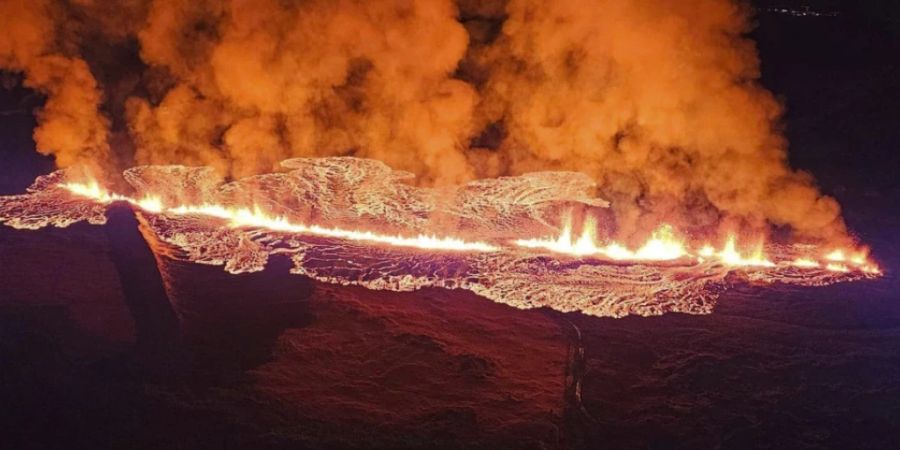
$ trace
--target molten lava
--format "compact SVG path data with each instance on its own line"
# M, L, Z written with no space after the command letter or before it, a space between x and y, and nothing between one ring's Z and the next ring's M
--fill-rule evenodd
M674 230L670 225L661 225L643 245L635 250L631 250L622 244L614 242L603 245L599 244L596 237L596 220L592 217L588 217L582 228L582 233L577 239L573 239L571 222L567 220L559 237L553 238L520 239L513 242L517 245L524 248L549 250L553 252L577 256L597 256L615 260L646 261L664 261L677 259L688 255L684 242L676 237Z
M548 307L562 312L577 311L596 316L655 315L671 311L697 314L710 313L718 296L735 282L816 286L876 277L882 273L863 251L849 248L823 249L808 245L764 243L757 239L744 243L735 236L727 236L718 247L708 243L697 245L672 225L662 224L637 246L598 237L599 223L592 209L608 207L608 203L593 196L593 183L582 174L553 172L478 181L448 189L411 187L381 162L353 158L311 158L286 161L287 172L250 177L225 184L209 169L178 166L143 166L126 171L125 177L138 193L132 197L111 192L96 182L75 183L62 171L39 178L25 195L0 197L0 221L14 228L65 227L80 220L103 225L108 204L124 201L134 206L145 226L142 230L159 258L221 266L232 274L263 271L271 254L287 255L293 262L292 272L328 283L361 285L370 289L404 291L433 287L469 290L488 299L519 308ZM559 214L577 204L585 211L583 223L575 224L571 217L558 224Z
M808 257L801 257L791 260L774 262L766 256L763 243L759 243L751 253L743 254L737 248L737 241L734 235L729 235L721 251L716 249L707 243L697 250L690 250L684 240L678 236L671 225L664 224L654 231L644 244L633 250L618 242L600 244L596 237L596 220L589 216L583 225L581 233L576 239L573 235L571 221L567 219L558 237L523 239L514 241L515 245L530 249L541 249L562 254L579 257L589 256L609 259L616 261L669 261L684 258L693 258L700 262L715 261L727 266L745 268L767 268L790 265L799 268L816 269L824 264ZM852 260L854 270L870 273L880 273L880 269L873 263L869 262L864 253L858 253ZM841 262L845 261L844 250L838 249L825 256L826 260ZM838 272L850 272L851 268L842 264L830 263L824 265L826 269Z
M241 207L229 207L218 204L182 205L166 207L158 197L150 195L137 199L106 191L95 180L87 183L61 183L61 187L76 195L102 203L126 201L150 213L180 216L195 215L226 220L230 227L257 228L279 232L293 233L382 244L399 247L410 247L430 250L488 252L500 251L500 247L485 242L469 241L459 238L420 234L416 236L390 235L364 230L354 230L295 223L286 217L268 214L255 205L251 208ZM738 252L735 235L729 236L723 248L718 251L707 245L695 252L688 250L684 240L679 238L671 225L664 224L654 231L644 244L633 250L618 242L599 244L596 236L597 224L595 219L589 216L584 223L579 237L573 238L571 220L567 219L558 238L519 239L512 242L517 246L530 249L541 249L579 257L594 256L617 261L669 261L681 258L695 258L699 260L716 259L724 265L735 267L775 267L776 263L767 258L761 242L750 255ZM858 253L852 258L845 257L845 249L836 249L824 257L831 262L824 265L828 271L849 272L854 269L870 273L878 273L879 269L867 260L864 253ZM808 258L800 258L779 264L802 268L819 268L822 263ZM851 260L853 269L843 262Z
M150 213L174 215L178 216L195 215L226 220L231 227L260 228L273 231L311 235L357 241L363 241L384 244L392 246L451 251L475 251L488 252L498 248L483 242L470 242L456 238L422 234L412 237L381 234L371 231L352 230L294 223L284 216L276 216L262 212L258 205L251 208L235 208L216 204L184 205L165 207L159 197L147 196L139 200L106 191L95 181L87 183L63 183L59 186L74 194L102 203L111 203L117 201L126 201Z

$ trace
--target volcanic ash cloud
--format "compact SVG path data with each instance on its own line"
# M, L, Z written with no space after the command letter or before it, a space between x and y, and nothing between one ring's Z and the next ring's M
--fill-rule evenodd
M278 162L289 157L351 155L373 158L417 175L416 184L450 185L477 178L545 170L578 170L598 180L600 195L613 201L619 238L640 239L664 221L693 234L721 235L725 229L763 233L772 225L791 227L800 237L838 241L847 238L837 202L820 194L810 176L790 169L780 128L781 105L757 83L759 63L753 43L745 37L749 25L748 10L731 0L650 0L462 2L439 0L416 1L132 0L124 2L0 0L0 68L24 74L24 84L48 96L34 133L38 151L54 155L59 167L81 167L95 176L116 177L120 170L139 164L179 164L212 166L221 174L237 178L276 170Z

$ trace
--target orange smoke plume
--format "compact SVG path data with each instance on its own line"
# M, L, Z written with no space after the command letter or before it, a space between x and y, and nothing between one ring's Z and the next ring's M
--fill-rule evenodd
M61 167L81 167L88 173L100 173L113 167L108 141L108 120L99 113L102 95L86 62L80 58L70 56L58 42L57 29L60 25L57 20L60 9L55 3L46 0L30 1L2 0L0 4L0 68L26 73L24 84L46 95L48 101L38 113L38 126L34 132L36 149L41 153L55 156L57 164Z
M792 171L786 163L786 143L779 131L780 104L756 83L759 65L753 43L743 36L748 30L747 11L735 2L719 0L681 0L677 1L615 0L596 2L592 8L577 0L554 2L552 6L536 0L512 0L507 7L508 16L498 41L483 52L482 64L491 68L484 91L486 122L503 121L509 137L502 146L507 171L521 172L551 168L583 171L594 175L615 209L623 230L643 233L666 221L686 229L728 222L727 218L739 218L746 226L761 227L765 222L790 226L803 234L837 236L845 233L837 202L820 194L809 176Z
M25 84L48 95L35 136L38 151L54 155L60 167L84 167L101 177L136 164L207 165L235 178L276 170L278 162L296 156L353 155L377 159L416 175L419 184L448 185L475 178L547 170L575 170L595 177L602 196L613 201L618 238L631 243L646 238L664 222L691 234L721 235L726 231L748 228L762 234L770 225L787 226L802 236L835 242L847 239L838 203L819 192L810 176L790 169L780 128L781 106L759 83L759 63L753 43L746 38L750 12L734 0L596 0L479 2L440 0L317 0L298 2L271 0L130 0L113 7L95 0L0 0L0 68L25 73ZM96 52L97 43L134 52L136 63L124 69ZM129 143L111 150L111 134L124 133Z

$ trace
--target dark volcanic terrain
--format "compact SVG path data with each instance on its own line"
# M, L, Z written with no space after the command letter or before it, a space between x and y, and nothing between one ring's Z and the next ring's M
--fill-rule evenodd
M568 438L563 428L569 368L575 359L569 327L544 311L520 311L461 292L429 290L406 294L322 285L288 273L289 263L276 258L263 273L229 275L219 268L171 261L157 252L158 267L128 208L113 208L108 225L33 232L0 229L0 242L6 250L0 257L4 272L0 280L7 289L0 313L4 325L0 353L8 370L3 372L4 434L16 448L103 447L158 448L254 448L339 447L558 446ZM118 266L125 286L140 286L139 290L122 289L115 274Z
M368 446L385 448L464 447L549 448L568 447L649 448L761 447L784 448L889 448L900 444L894 431L900 398L900 311L895 304L897 284L890 272L884 279L816 288L739 288L726 294L713 314L702 316L672 314L650 318L607 319L539 310L520 311L459 290L427 289L409 294L318 284L289 273L290 260L276 257L262 273L231 275L216 267L174 261L156 244L148 246L129 207L113 207L108 225L25 231L0 228L3 302L0 306L2 375L3 431L16 448L349 448ZM896 240L876 242L886 266L897 261ZM890 219L871 218L872 227L890 229Z

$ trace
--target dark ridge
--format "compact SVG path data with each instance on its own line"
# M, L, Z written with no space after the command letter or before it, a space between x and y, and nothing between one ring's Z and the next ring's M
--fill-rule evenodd
M108 222L104 230L110 241L110 255L120 279L125 300L135 324L137 352L153 361L166 360L179 346L179 329L177 319L165 291L161 277L152 253L138 230L139 224L131 207L124 204L119 204L110 207L107 213Z

